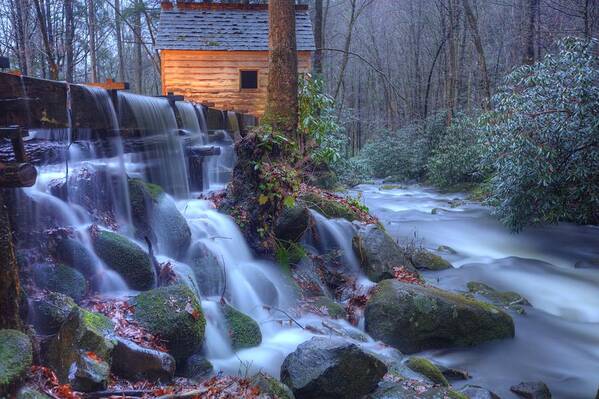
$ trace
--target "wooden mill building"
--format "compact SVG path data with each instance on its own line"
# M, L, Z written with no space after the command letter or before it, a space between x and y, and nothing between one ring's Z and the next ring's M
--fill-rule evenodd
M163 0L160 18L160 25L156 43L161 54L162 92L182 95L189 101L209 104L215 108L251 114L259 117L264 114L267 94L269 46L268 33L268 6L264 4L241 4L181 1L177 3ZM298 73L310 72L312 53L315 49L314 38L307 5L296 5L296 25L298 60Z

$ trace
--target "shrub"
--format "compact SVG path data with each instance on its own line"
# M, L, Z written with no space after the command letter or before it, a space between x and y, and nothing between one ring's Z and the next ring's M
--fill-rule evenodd
M444 135L440 138L436 147L427 163L427 178L434 185L443 188L448 188L463 183L480 182L484 174L479 171L484 148L480 140L480 131L475 120L463 115L454 117L452 124L446 130Z
M496 171L491 181L491 200L496 206L496 215L509 227L518 230L527 225L565 220L581 223L599 223L599 128L599 65L597 56L593 52L597 41L568 38L559 43L557 55L548 55L535 65L516 68L505 80L505 84L494 98L495 110L482 118L487 135L485 163Z
M396 176L404 180L419 179L422 175L428 152L427 141L423 133L422 127L418 125L411 125L395 131L384 130L378 134L376 139L366 144L361 151L360 157L367 161L368 166L374 177L381 178L389 176Z

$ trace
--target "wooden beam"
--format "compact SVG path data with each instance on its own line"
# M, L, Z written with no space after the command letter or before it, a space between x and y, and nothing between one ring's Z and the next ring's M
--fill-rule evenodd
M129 90L131 85L127 82L117 82L112 79L108 78L105 82L91 82L85 83L85 85L90 86L99 87L108 90Z
M7 188L30 187L34 185L37 177L37 170L32 164L26 163L12 163L8 164L0 164L0 188Z

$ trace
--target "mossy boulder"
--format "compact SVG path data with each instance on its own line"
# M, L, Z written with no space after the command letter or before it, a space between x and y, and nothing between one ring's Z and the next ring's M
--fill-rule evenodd
M473 346L486 341L514 337L514 322L508 314L495 306L468 298L462 295L441 290L436 288L404 283L396 280L386 280L379 283L373 292L365 308L365 329L372 337L396 348L405 353L412 353L428 349L461 346Z
M338 398L355 399L360 398L374 390L387 371L385 364L374 356L367 353L354 344L339 338L315 337L299 345L296 350L286 357L281 367L281 381L291 389L296 397L304 399L333 399Z
M33 266L33 279L38 287L47 290L61 293L71 297L76 301L80 301L85 295L88 289L87 281L81 273L73 268L60 264L41 263Z
M474 399L501 399L497 394L482 387L475 385L468 384L460 389L460 392L464 394L467 398Z
M174 376L176 366L174 358L167 353L152 349L144 348L131 341L119 337L112 356L112 372L131 381L138 381L143 380L169 382Z
M135 178L129 178L128 180L129 198L132 221L135 228L135 236L140 239L148 238L151 242L156 243L156 237L151 225L151 219L154 208L155 198L145 182L143 180ZM160 195L160 193L155 193L156 197Z
M354 251L360 262L361 266L368 278L376 282L394 277L393 267L402 267L417 274L416 270L409 259L394 239L379 226L373 225L369 225L359 229L352 241Z
M96 272L96 260L93 255L79 240L67 237L56 241L54 244L53 256L58 260L66 265L74 268L80 272L86 277L92 277Z
M277 239L286 242L298 242L308 228L310 223L310 214L307 207L298 205L290 208L285 208L277 220L274 232Z
M527 399L551 399L552 397L551 393L548 387L544 382L540 381L534 381L532 382L522 382L516 385L510 387L510 390L520 397Z
M325 296L322 296L315 298L313 303L316 307L325 311L328 316L335 319L343 319L347 317L347 313L345 309L339 304L330 298Z
M153 288L156 284L156 277L150 256L138 245L124 236L110 231L97 231L93 240L93 245L96 253L109 267L117 272L125 281L130 288L136 290L147 290Z
M112 352L116 344L113 323L103 315L75 307L69 315L66 321L61 327L58 333L49 344L47 356L48 365L55 371L60 382L64 384L70 384L74 390L86 392L105 389L108 382Z
M173 200L169 197L165 195L161 195L154 207L152 218L152 228L157 237L160 251L170 257L181 260L186 255L191 242L191 231L185 218L177 208Z
M33 318L33 323L36 331L45 334L56 334L62 325L67 319L72 310L77 306L72 298L64 294L53 292L49 292L48 294L32 300Z
M205 319L198 299L191 289L184 285L172 285L174 286L163 287L140 293L132 302L135 308L134 316L137 321L150 332L159 336L165 341L170 354L180 363L193 354L199 351L203 343L205 327Z
M424 376L433 383L445 386L450 386L447 380L438 367L436 366L426 358L413 356L407 360L406 365L412 370Z
M524 312L523 306L529 306L530 304L526 298L515 292L509 291L499 291L488 285L481 282L471 281L467 283L467 287L470 293L480 295L485 300L495 305L509 308L520 313Z
M449 269L453 267L451 264L440 256L433 253L424 249L420 249L412 255L411 260L414 266L419 269L426 269L436 271L440 270Z
M16 387L28 371L32 364L33 354L32 343L28 336L21 332L15 330L5 329L0 331L0 396L7 395Z
M308 192L301 195L300 202L309 208L314 210L320 213L324 216L331 219L342 218L351 221L358 220L359 216L353 209L342 203L333 199L326 198L313 192Z
M213 366L210 361L200 354L194 354L187 359L181 373L183 377L196 381L200 381L207 378L212 374L214 370Z
M233 349L238 350L258 346L262 340L262 335L258 323L250 317L231 306L227 304L222 306L222 311L227 324L228 333L232 344Z
M268 397L279 399L295 399L294 395L290 388L277 379L267 374L260 372L251 378L250 383L253 386L257 387L262 395L268 395Z

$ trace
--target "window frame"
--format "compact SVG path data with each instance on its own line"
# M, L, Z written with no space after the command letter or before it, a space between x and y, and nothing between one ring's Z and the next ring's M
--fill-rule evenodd
M259 69L255 69L246 68L242 69L239 69L239 91L249 91L247 92L255 91L259 90L260 86L259 77L260 72ZM244 72L255 72L256 74L256 87L254 88L244 88L242 85L242 73Z

